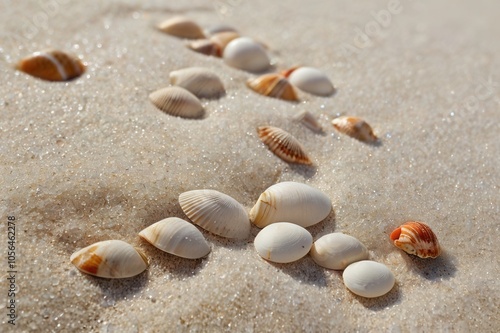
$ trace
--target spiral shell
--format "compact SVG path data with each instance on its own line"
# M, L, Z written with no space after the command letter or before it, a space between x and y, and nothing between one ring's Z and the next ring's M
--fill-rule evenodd
M279 74L266 74L261 76L247 81L247 86L254 91L262 95L270 97L277 98L290 101L299 101L295 91L293 87L286 78Z
M224 86L220 78L213 72L205 68L197 67L191 67L170 72L169 76L171 83L186 89L199 98L219 98L225 94Z
M204 110L198 98L186 89L179 87L168 87L156 91L150 94L149 97L152 103L159 109L170 115L185 118L201 118L204 114Z
M176 37L190 39L199 39L206 38L200 26L196 23L190 19L182 16L177 16L171 18L164 21L158 25L158 29L163 32Z
M405 223L396 229L390 234L390 238L394 243L395 246L410 254L415 255L421 258L435 258L439 256L441 252L441 248L435 234L427 224L420 222L410 221Z
M268 69L271 66L269 57L266 51L262 45L247 37L241 37L234 39L228 43L223 52L223 59L229 66L252 72L262 72Z
M267 145L269 149L277 156L283 160L290 163L296 163L300 164L311 165L312 163L300 142L289 133L279 128L270 126L259 126L257 130L259 137L263 143Z
M35 52L30 56L20 60L16 67L19 70L35 77L50 81L65 81L73 79L83 74L85 70L85 66L77 57L58 50L47 50L40 52Z
M357 117L347 116L343 116L337 118L332 121L332 125L340 132L348 135L358 140L369 143L374 143L378 141L378 139L374 133L370 125L362 119Z

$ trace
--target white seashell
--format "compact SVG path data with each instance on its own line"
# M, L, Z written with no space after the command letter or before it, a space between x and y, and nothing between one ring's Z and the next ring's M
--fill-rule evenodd
M353 263L346 268L343 273L343 280L346 287L353 293L363 297L370 298L379 297L389 292L393 287L395 283L395 277L388 267L383 264L368 260L364 260Z
M360 241L353 237L342 233L331 233L321 237L313 243L310 254L313 260L319 265L326 268L337 270L342 270L354 262L362 260L368 259L369 253L365 246Z
M171 217L162 220L151 225L140 232L139 235L144 239L159 249L168 253L181 257L189 259L197 259L206 256L211 250L209 245L200 231L192 224L186 221L176 217Z
M150 94L149 97L152 103L159 109L170 115L185 118L201 118L204 114L204 110L198 98L186 89L179 87L168 87L156 91Z
M309 67L300 67L290 72L288 79L295 86L301 90L309 93L314 95L323 96L329 96L333 94L335 90L332 83L329 79L324 73L317 69Z
M295 224L286 222L279 222L267 226L258 233L254 241L254 245L259 255L263 258L270 261L278 263L287 263L296 261L305 256L310 250L312 243L312 235L305 229Z
M309 157L305 152L304 148L297 139L287 132L279 128L270 126L259 126L257 130L259 137L263 143L267 145L272 152L283 160L290 163L296 163L308 165L313 164Z
M193 67L172 71L169 76L171 83L186 89L199 98L218 98L224 95L225 93L224 85L218 76L213 72L205 68Z
M179 203L182 209L192 222L209 231L217 235L228 238L241 239L245 239L249 236L250 230L250 225L248 216L243 206L230 196L214 190L193 190L180 194L179 199Z
M332 209L332 204L329 198L324 193L317 189L305 184L294 182L282 182L271 186L261 194L257 202L249 213L250 219L256 226L262 228L272 223L284 221L294 223L303 227L308 227L321 221L329 215Z
M190 39L201 39L205 37L203 32L200 26L196 23L190 19L182 16L177 16L166 20L159 24L158 27L159 30L173 36Z
M322 127L318 121L315 116L308 111L301 111L294 116L293 119L300 122L305 126L317 133L321 133L323 132L323 128Z
M105 278L125 278L134 276L143 272L148 266L148 261L143 253L124 241L118 240L108 240L95 243L72 254L70 258L71 262L81 271L87 274Z
M270 66L270 60L266 51L262 46L262 45L247 37L241 37L235 39L228 43L223 53L224 62L230 66L251 72L261 72L267 70Z

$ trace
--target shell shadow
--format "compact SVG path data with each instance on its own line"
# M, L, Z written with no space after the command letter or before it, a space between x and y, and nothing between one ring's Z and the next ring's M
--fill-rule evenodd
M396 304L400 304L402 301L402 295L401 291L397 282L396 282L393 288L386 294L382 296L374 298L367 298L353 294L353 293L346 289L346 292L350 293L353 297L359 301L364 307L373 311L380 311L385 309Z
M425 259L415 256L404 253L404 259L408 268L418 274L424 278L428 280L447 279L454 277L457 270L454 261L450 254L443 252L440 256L434 259Z
M378 140L370 142L368 142L360 141L367 145L372 146L378 148L378 147L382 147L383 143L379 138Z
M328 216L320 222L312 226L306 228L313 236L314 239L316 239L323 235L334 232L335 228L336 221L336 215L334 210L332 207L332 209Z
M134 277L121 279L109 279L91 276L92 275L87 275L86 277L90 283L100 288L103 296L107 298L112 301L124 299L132 295L139 293L148 284L149 278L148 279L149 272L149 268L146 271Z
M290 168L290 169L304 177L304 178L309 179L313 177L317 172L318 169L317 166L313 165L290 164L289 164Z
M327 280L324 269L318 265L308 256L308 255L295 262L282 264L268 261L269 264L275 267L281 271L287 274L296 280L301 282L320 287L327 287Z

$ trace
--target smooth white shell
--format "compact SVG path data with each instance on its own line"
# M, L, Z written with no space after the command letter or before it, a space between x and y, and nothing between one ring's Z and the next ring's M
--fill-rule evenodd
M326 268L337 270L342 270L354 262L362 260L368 259L369 253L365 246L360 241L353 237L342 233L331 233L321 237L314 242L310 254L313 260L319 265Z
M230 66L251 72L261 72L267 70L270 66L270 60L266 51L262 46L262 45L247 37L241 37L235 39L228 43L223 52L223 60Z
M250 219L255 225L261 228L273 223L278 222L285 221L297 224L303 227L307 227L315 224L326 218L330 213L332 209L332 204L329 198L324 193L317 189L305 184L294 182L283 182L271 186L263 193L260 196L257 202L249 213Z
M313 114L308 111L305 111L305 110L298 113L294 116L293 115L293 119L300 122L305 126L317 133L322 133L323 129L317 119Z
M305 229L295 224L286 222L280 222L269 225L260 231L255 238L254 245L259 255L263 258L270 261L278 263L288 263L298 260L306 255L309 251L312 245L312 235Z
M364 260L353 263L346 268L343 273L343 277L344 283L349 290L357 295L369 298L378 297L388 293L393 287L395 283L395 277L388 267L383 264L368 260Z
M225 94L224 86L220 78L213 72L205 68L197 67L191 67L170 72L169 76L171 83L186 89L199 98L218 98Z
M315 95L324 96L329 96L333 94L335 90L332 83L329 79L324 73L317 69L310 67L300 67L292 72L289 76L289 81L295 86L301 90Z
M149 95L151 102L159 109L170 115L185 118L201 118L204 114L204 110L198 98L186 89L174 86L161 89L154 92Z
M191 259L201 258L207 255L211 250L209 245L199 230L191 223L176 217L171 217L162 220L151 225L140 232L139 235L144 239L159 249L168 253L181 257Z

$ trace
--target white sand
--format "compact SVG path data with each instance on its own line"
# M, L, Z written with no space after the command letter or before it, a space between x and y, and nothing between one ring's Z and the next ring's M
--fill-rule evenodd
M462 3L448 0L422 2L401 0L401 12L371 38L372 44L348 56L342 49L357 42L355 28L376 28L371 12L387 9L388 1L286 1L270 5L265 1L181 1L169 5L165 1L89 2L48 1L49 5L34 1L5 1L0 18L3 25L0 47L2 84L0 89L2 257L6 257L7 214L17 218L17 332L173 332L177 331L284 332L380 331L401 332L492 332L500 330L500 269L498 264L500 145L500 39L499 3L487 0ZM370 257L389 266L398 282L388 295L373 300L355 296L342 285L341 273L320 268L308 257L289 265L273 265L258 257L251 242L259 229L253 228L249 242L234 242L204 233L214 249L205 260L189 261L164 254L138 239L139 230L167 216L184 216L177 203L178 194L190 189L213 188L230 195L250 209L264 188L285 179L304 182L323 190L332 200L335 213L310 230L314 237L337 230L357 237L370 249ZM244 34L267 42L279 69L299 63L320 68L330 77L339 91L330 99L303 94L299 105L263 97L248 90L243 83L252 75L226 66L221 60L187 51L182 41L153 30L153 24L178 13L187 15L206 27L219 23L232 24ZM167 116L153 107L146 98L151 91L168 85L168 72L190 66L204 66L215 70L225 82L228 94L220 100L203 101L208 116L202 120L188 120ZM114 281L84 276L68 261L71 252L104 239L122 239L142 248L152 262L148 272L135 278ZM85 76L68 83L45 82L13 70L14 62L30 53L50 47L75 52L89 64ZM437 234L446 253L434 261L410 257L393 246L387 237L391 230L408 219L427 221ZM318 168L289 166L270 153L257 138L255 127L266 123L284 128L302 141ZM359 115L371 123L383 142L379 147L366 145L334 131L330 122L336 115ZM292 121L290 116L306 109L318 116L327 133L320 136ZM6 262L2 260L1 304L7 304ZM3 308L1 332L12 329Z

